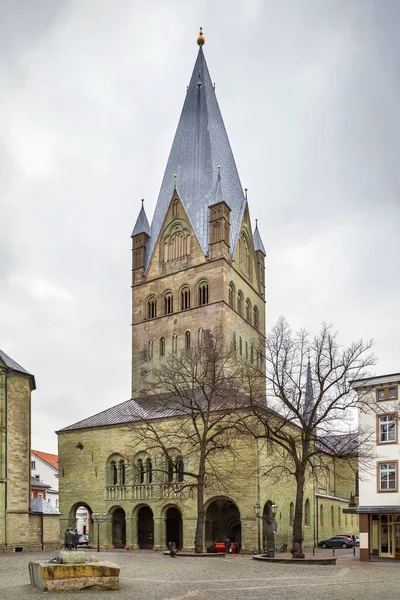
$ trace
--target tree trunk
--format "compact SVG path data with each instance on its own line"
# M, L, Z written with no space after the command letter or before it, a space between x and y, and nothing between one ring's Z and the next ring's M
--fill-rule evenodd
M291 553L293 558L305 558L302 545L303 539L303 503L304 493L305 475L306 465L301 464L298 468L296 475L296 498L293 528L293 535Z
M204 475L199 477L197 485L197 519L195 537L194 543L195 547L195 553L198 554L203 552L204 538L204 519L205 515L204 506Z

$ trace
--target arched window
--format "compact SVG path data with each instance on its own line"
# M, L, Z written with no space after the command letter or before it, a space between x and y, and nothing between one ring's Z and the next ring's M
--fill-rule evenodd
M139 483L142 484L144 483L144 478L145 480L144 473L144 468L143 461L142 459L138 459L137 463L138 479Z
M335 525L334 524L334 508L335 507L331 506L331 525L332 529L333 529Z
M240 356L242 356L243 348L242 337L239 337L239 352Z
M251 322L251 303L248 297L246 300L245 311L245 315L246 319L250 324Z
M152 484L153 475L152 472L152 462L150 458L147 458L146 463L146 464L147 484Z
M239 290L237 297L237 311L241 316L243 313L243 293Z
M147 319L152 319L156 317L156 299L153 295L153 297L149 298L147 302Z
M294 517L294 503L292 502L291 501L290 506L289 523L291 527L293 527Z
M259 307L255 306L253 308L253 323L254 327L258 329L259 327L259 313L258 308Z
M178 482L183 482L184 478L184 465L183 460L180 456L176 461L176 472L177 476L176 477Z
M177 334L175 333L173 334L172 343L172 351L173 353L177 353Z
M340 528L341 524L341 509L342 508L338 507L338 525Z
M233 351L236 352L237 348L237 341L236 334L237 333L233 332L233 338L232 343Z
M203 342L203 328L199 328L198 333L198 345L201 346L202 346Z
M228 297L229 307L230 305L233 309L234 307L234 287L233 283L230 283L229 286L228 293Z
M320 508L320 524L322 528L324 525L324 517L323 506L321 503Z
M164 356L165 354L165 339L166 338L162 337L160 339L160 356Z
M123 460L119 462L120 472L120 483L121 485L125 485L126 481L125 464Z
M190 308L190 291L189 287L186 287L181 290L181 310L185 310Z
M168 483L172 483L173 482L174 474L174 465L172 460L168 460L167 469L167 473Z
M304 520L305 526L310 526L310 503L309 499L306 499L305 505L304 516Z
M111 464L112 482L113 485L117 485L118 483L118 470L115 462L114 460Z
M250 274L250 255L249 246L245 235L243 233L239 239L239 260L240 266L242 270L248 277Z
M191 338L190 333L191 332L187 331L185 333L185 346L186 350L190 349L191 343Z
M178 216L178 209L179 201L176 199L175 199L172 204L172 216Z
M172 293L169 292L164 295L164 314L166 314L167 315L172 313L173 311L173 298Z
M203 282L199 284L198 289L198 304L200 305L204 305L208 303L209 297L209 291L207 282Z
M153 342L154 341L150 340L148 342L148 358L150 361L153 357Z

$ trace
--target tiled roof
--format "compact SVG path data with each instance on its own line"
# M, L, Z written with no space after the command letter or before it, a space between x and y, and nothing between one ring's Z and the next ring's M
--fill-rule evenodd
M34 450L31 450L32 455L33 454L48 464L53 468L58 470L58 455L43 452Z
M148 265L174 191L175 182L178 193L204 254L208 254L208 238L209 206L215 203L215 188L220 164L221 186L221 193L231 210L231 252L233 256L239 234L246 203L235 162L201 45L198 54L164 175L151 226L151 233L146 255L146 269ZM176 181L173 174L177 175Z
M146 233L149 237L150 235L150 226L145 212L143 203L137 219L136 223L132 232L131 237L132 237L140 233Z
M35 477L31 476L31 488L34 489L49 489L51 486L39 481Z
M45 500L41 498L31 498L31 513L38 514L52 515L56 516L62 514L56 508L51 505Z
M258 229L258 225L256 223L256 227L253 234L254 247L255 251L261 251L266 257L266 252L263 244L261 236Z
M7 368L15 371L29 375L32 379L32 383L33 383L32 389L36 388L34 377L32 374L25 369L13 359L8 355L0 349L0 360L4 363Z

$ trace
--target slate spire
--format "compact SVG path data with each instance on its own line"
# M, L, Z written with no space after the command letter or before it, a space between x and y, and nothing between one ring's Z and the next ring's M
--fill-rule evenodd
M266 252L263 244L261 236L258 229L258 221L256 218L256 224L255 229L253 234L254 248L256 252L258 251L262 252L263 255L266 256Z
M151 257L174 191L174 180L173 175L177 173L177 182L176 189L204 254L208 254L209 234L208 220L209 216L209 207L215 200L216 183L218 179L218 164L222 167L224 175L220 182L222 194L231 211L230 247L232 256L236 246L246 203L235 162L204 55L203 48L205 41L201 30L198 40L199 48L191 79L187 91L182 111L168 160L152 222L146 262L147 267Z
M131 236L132 237L136 235L142 233L146 233L150 237L150 227L144 208L144 199L142 199L142 205L133 230Z

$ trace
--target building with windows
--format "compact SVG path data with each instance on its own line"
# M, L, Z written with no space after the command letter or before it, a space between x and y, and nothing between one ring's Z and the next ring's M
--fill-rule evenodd
M58 481L58 456L54 454L33 450L31 450L31 473L33 478L39 482L42 482L48 485L46 496L48 503L58 509L59 504Z
M366 561L374 557L400 559L400 510L399 465L400 452L399 439L399 422L398 418L400 373L353 381L353 388L367 401L359 412L359 425L364 430L370 430L375 443L375 457L365 465L361 460L359 467L359 501L357 507L348 509L344 512L358 514L360 523L360 559ZM370 408L365 410L365 404Z
M132 399L59 431L61 530L76 523L78 509L85 506L89 513L106 513L106 523L100 527L102 547L164 549L169 541L175 541L179 548L193 548L196 519L196 497L184 478L183 456L178 436L163 477L159 477L160 453L137 446L127 462L127 449L133 446L131 423L140 421L140 416L156 420L161 428L171 431L177 423L174 413L162 414L141 396L144 382L143 369L150 373L163 366L166 356L204 344L207 329L230 341L238 357L257 368L264 368L259 350L264 345L266 325L265 250L257 224L252 229L247 192L242 187L203 51L204 38L201 33L198 40L199 48L151 224L148 220L143 201L132 234ZM204 547L229 537L240 542L244 551L252 552L272 543L271 506L277 502L278 543L289 542L292 533L295 493L294 483L272 481L263 475L272 459L271 448L254 440L245 443L236 439L236 453L240 458L219 489L207 486ZM316 539L316 527L321 537L332 535L345 525L341 522L342 510L354 489L354 479L339 487L339 464L328 480L324 469L320 482L308 480L305 498L305 540L310 547ZM91 540L96 540L97 530L89 523ZM346 524L348 531L357 532L357 522ZM261 506L261 520L255 513L255 504Z
M59 548L59 511L50 507L43 508L43 502L48 486L35 481L35 487L31 486L31 394L36 388L34 376L4 352L0 350L0 553L8 553L17 551L50 550Z

